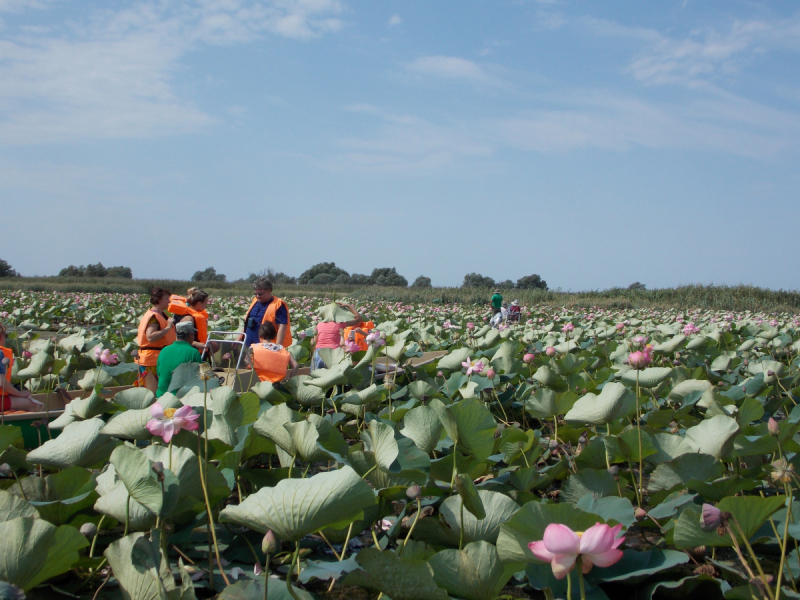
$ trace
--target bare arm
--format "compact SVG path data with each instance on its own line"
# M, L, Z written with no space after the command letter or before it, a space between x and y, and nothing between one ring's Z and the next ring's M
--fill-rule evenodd
M2 378L2 388L3 394L13 397L18 397L27 398L31 396L31 392L29 390L25 390L21 391L17 389L9 382L4 378Z
M294 357L290 355L289 360L289 361L291 368L290 373L287 377L286 379L289 379L293 377L297 374L298 368L298 364Z
M175 321L173 317L170 317L167 322L167 326L161 330L158 329L158 322L151 322L146 328L145 336L148 342L153 343L160 340L167 335L174 326Z
M341 306L348 309L356 318L352 320L346 322L343 324L347 327L354 326L358 324L363 320L361 316L356 309L353 304L337 303Z
M276 343L283 345L283 341L287 330L288 324L279 324L277 330Z

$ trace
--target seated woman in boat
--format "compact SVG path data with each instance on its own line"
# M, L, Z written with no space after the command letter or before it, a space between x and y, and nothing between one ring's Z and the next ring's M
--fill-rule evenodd
M271 321L264 321L259 328L259 342L254 344L250 347L252 364L260 381L269 381L275 383L286 380L296 375L298 368L298 364L292 355L282 346L276 343L277 329ZM291 367L291 371L287 377L288 368Z
M208 314L206 309L209 302L209 294L198 288L195 287L188 289L186 298L175 295L171 295L167 310L176 316L176 322L180 322L184 320L189 320L193 322L197 331L196 338L192 345L202 353L205 348L206 342L208 338ZM220 345L212 343L212 351L216 351Z
M319 355L318 350L324 348L338 348L342 343L341 331L346 328L354 326L361 322L362 318L356 309L353 304L349 304L337 302L338 305L349 310L354 315L354 319L346 322L338 323L332 320L324 321L317 324L316 331L312 344L314 350L312 364L315 369L327 367Z
M8 411L39 411L43 406L43 404L31 398L31 392L27 390L18 390L11 383L11 377L14 360L12 349L5 347L7 331L4 325L0 322L0 350L2 353L0 360L0 370L5 371L0 381L0 408L3 412Z
M138 329L137 342L139 346L137 361L139 372L138 386L147 388L155 394L158 387L158 380L156 367L158 356L162 349L175 341L175 318L167 318L165 313L170 301L171 291L156 286L152 291L150 297L151 306L141 318Z

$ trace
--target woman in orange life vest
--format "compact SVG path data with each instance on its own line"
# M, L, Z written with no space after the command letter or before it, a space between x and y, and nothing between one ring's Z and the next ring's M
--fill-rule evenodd
M150 295L151 308L141 317L138 329L137 342L139 346L137 361L139 368L139 378L136 385L140 387L144 387L155 393L158 386L158 379L156 371L157 360L161 349L173 343L176 338L174 317L167 318L165 312L170 302L171 291L156 286L152 291Z
M186 319L191 319L193 322L197 331L196 338L192 345L202 353L203 353L208 336L208 314L206 310L209 300L209 294L193 286L193 288L188 289L186 298L174 295L171 296L167 310L177 316L176 323ZM219 346L218 344L212 344L212 351L215 352Z
M271 322L276 327L277 335L276 342L287 349L292 343L291 329L288 308L285 302L281 299L272 295L272 282L264 277L257 279L254 283L254 298L245 316L244 331L238 339L245 342L245 347L248 348L259 341L259 328L262 323Z
M267 321L260 325L259 332L259 342L250 346L251 359L254 369L260 381L280 382L295 376L298 369L298 364L294 358L283 346L276 344L277 330L273 322ZM287 378L287 369L291 365L291 371Z
M11 349L5 347L6 339L6 329L4 325L0 323L0 346L2 366L0 369L4 374L0 377L0 408L3 411L15 410L16 411L35 411L44 405L31 398L31 392L27 390L20 391L11 384L11 377L14 360L13 353Z

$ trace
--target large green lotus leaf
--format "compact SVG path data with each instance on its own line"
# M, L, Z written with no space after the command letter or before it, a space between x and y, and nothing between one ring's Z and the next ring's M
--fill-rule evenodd
M59 469L65 469L72 466L88 467L106 461L118 442L99 432L105 425L103 419L94 418L83 421L77 421L67 425L59 436L47 442L27 455L27 462Z
M292 447L289 452L294 456L297 456L308 462L313 462L327 459L329 455L326 450L318 446L319 434L318 430L314 423L304 420L294 423L288 423L284 424L284 428L289 432L292 442Z
M588 494L600 498L619 494L619 489L617 483L607 469L592 469L584 468L569 477L563 485L559 498L565 502L576 502Z
M680 334L662 343L656 344L653 348L654 351L659 353L670 354L678 350L686 341L686 336Z
M579 499L575 506L586 512L600 516L608 523L614 522L623 524L623 526L627 528L633 525L636 521L633 507L629 499L625 498L611 496L600 498L588 494Z
M343 583L347 585L356 585L376 590L395 600L449 600L448 594L435 583L430 566L425 560L399 557L393 552L382 552L374 548L367 548L358 553L356 560L361 568L348 574Z
M686 345L686 350L695 350L704 346L708 343L709 339L703 336L699 335L691 339Z
M505 563L500 560L496 547L483 541L468 543L463 550L442 550L429 560L435 582L453 596L467 600L495 600L515 572L522 568L522 563Z
M348 382L348 378L346 372L353 369L351 365L344 363L339 363L329 368L317 369L313 371L310 378L306 381L306 385L312 385L324 390L330 389L336 385L342 385Z
M361 439L364 443L365 450L373 453L377 464L387 470L392 466L399 453L399 448L395 438L395 433L393 427L376 419L370 422L367 429L361 435Z
M351 361L348 353L341 347L335 348L324 348L316 349L325 364L329 368L342 364L344 366L351 366ZM312 376L318 371L322 371L325 369L319 369L312 372Z
M0 522L9 521L18 517L24 517L39 518L39 512L25 500L5 490L0 490Z
M273 488L263 488L247 497L241 504L228 506L220 514L221 521L237 523L263 533L271 529L278 538L296 542L309 534L336 523L356 518L363 509L376 503L375 495L370 487L352 468L346 466L339 470L318 474L306 479L284 479Z
M539 419L552 418L558 415L565 414L571 410L578 398L574 392L568 392L558 393L554 390L550 388L541 388L528 398L525 403L525 410L532 416Z
M357 450L351 450L348 454L348 459L351 466L376 489L381 490L400 486L407 487L415 484L424 485L428 479L428 474L418 469L414 469L391 471L376 464L374 453ZM415 448L411 440L403 439L402 441L406 442Z
M263 600L264 596L264 578L262 577L252 580L242 580L234 582L232 585L225 587L221 593L217 596L217 600ZM285 582L278 579L267 578L268 584L268 596L269 600L293 600L293 597L286 588ZM300 600L314 600L315 597L309 593L292 585L294 592Z
M659 491L668 491L678 486L684 486L693 479L704 480L712 480L720 476L725 470L724 465L716 458L707 454L688 453L679 456L671 461L659 464L652 473L648 483L648 492L652 494Z
M95 490L96 482L96 474L80 467L71 467L57 473L43 477L26 477L20 481L24 495L30 505L35 507L41 517L55 525L66 524L74 514L94 504L97 497ZM22 496L19 484L15 485L8 489L12 493Z
M429 455L435 448L440 440L443 427L441 422L435 410L429 406L419 406L406 413L403 420L404 426L400 433L413 441L419 449Z
M444 371L456 371L462 369L462 363L466 361L472 355L473 351L469 348L459 348L450 352L438 361L437 368Z
M575 356L570 354L567 354L561 358L551 360L551 365L555 372L563 377L567 377L583 370L588 366L588 362L584 359Z
M315 385L309 385L313 378L307 375L298 375L288 380L283 387L290 393L295 400L303 406L314 406L319 407L325 398L325 391L321 388Z
M508 520L500 525L500 531L496 543L501 560L505 562L539 562L534 556L528 547L529 542L543 540L544 529L551 523L558 523L566 525L575 531L583 531L603 520L596 515L587 513L569 503L557 504L544 504L536 502L528 502Z
M113 415L102 429L101 433L105 435L128 440L143 440L150 439L152 436L145 426L152 419L151 408L144 408L142 409L132 409Z
M337 428L332 425L330 420L321 417L315 414L309 414L306 419L315 426L318 437L317 444L319 449L325 451L325 456L319 460L337 460L337 457L346 455L348 450L348 445L341 433Z
M116 447L110 457L109 462L114 466L118 476L123 482L131 497L150 511L158 515L165 516L170 514L176 507L180 496L180 485L174 474L165 465L163 488L152 468L153 464L142 451L126 444Z
M451 439L480 461L484 461L492 454L494 447L494 434L497 425L494 418L481 400L475 398L471 398L446 406L439 399L433 399L430 404L435 411Z
M737 348L737 352L746 352L752 350L759 343L754 339L747 339Z
M783 377L786 371L786 365L777 361L771 360L764 360L757 362L750 362L747 367L748 372L754 376L762 373L764 377L764 382L769 385L775 384L774 383L777 378ZM769 375L771 371L773 375Z
M481 349L485 349L493 347L500 339L500 332L495 329L490 329L483 338L477 339L478 347Z
M543 386L552 387L555 389L562 389L566 386L564 380L554 372L551 368L546 365L542 365L533 375L533 379L537 381Z
M692 445L681 436L664 433L658 433L651 436L651 441L656 453L647 457L647 461L651 463L658 464L670 461L682 455L694 452Z
M141 451L149 460L155 462L161 462L177 479L179 483L179 502L173 513L182 512L185 507L184 502L192 498L199 501L203 498L198 459L196 454L192 449L173 446L171 450L165 446L152 444ZM218 501L228 497L230 493L230 489L225 478L216 466L209 464L207 488L212 508Z
M316 311L322 321L327 322L344 323L355 320L353 313L334 302L322 306Z
M39 377L45 374L50 366L55 361L54 350L54 345L48 340L46 345L33 355L29 364L26 368L19 370L16 374L16 378L20 380L26 380L35 377Z
M192 363L180 364L173 372L168 391L181 398L191 393L204 393L205 390L210 391L220 386L218 377L213 376L205 382L200 379L200 363Z
M141 387L127 389L119 392L114 397L114 402L123 406L130 410L134 410L147 408L155 402L155 395L148 389Z
M69 353L79 353L83 352L87 341L85 337L80 333L76 333L63 338L58 343L59 347Z
M383 385L379 386L374 383L365 389L354 392L349 394L342 399L342 403L350 404L356 406L362 406L366 404L380 403L388 395L388 391Z
M88 545L88 541L74 528L66 525L57 527L43 520L29 517L18 517L0 524L0 580L13 584L26 591L55 576L65 572L79 559L79 550Z
M110 517L121 523L125 523L127 517L131 531L149 531L155 524L158 516L131 498L129 493L123 482L118 476L113 465L109 465L104 472L97 477L97 491L100 496L94 506L94 511ZM126 514L126 504L128 509Z
M172 572L160 548L158 532L152 534L152 541L143 533L134 533L111 543L104 553L120 586L121 598L125 600L194 600L195 597L191 580L181 564L179 566L182 578L181 588L176 587Z
M464 542L483 541L495 543L498 537L500 525L511 518L519 509L519 505L503 493L484 490L480 490L478 494L483 505L486 515L484 519L478 520L472 513L465 509L463 517ZM462 500L460 495L453 495L446 499L440 508L440 513L452 530L459 536L461 532L461 512Z
M292 456L296 454L293 440L290 433L284 426L285 424L298 422L304 420L301 414L292 410L287 404L281 404L271 408L264 412L254 424L253 427L257 433L269 439L277 446Z
M697 391L704 393L713 389L713 384L706 380L687 379L674 386L670 392L669 395L670 400L678 403L682 403L684 398L691 393Z
M80 419L85 420L104 413L109 408L110 404L103 398L98 396L93 389L89 397L81 399L76 399L69 403L73 415Z
M759 496L741 496L739 497L727 497L718 503L718 507L721 511L730 512L738 522L748 540L754 536L761 526L768 520L771 515L784 506L785 498L781 496L763 498ZM730 535L719 536L715 530L710 532L704 531L701 525L701 506L689 506L681 514L676 521L674 531L674 544L677 549L684 549L703 545L708 546L733 546ZM739 533L733 528L739 541L743 542Z
M735 419L722 415L717 415L703 421L697 425L686 430L685 438L692 446L695 452L705 453L721 459L729 455L733 447L734 440L739 431L739 426Z
M580 425L604 425L635 413L636 409L636 399L635 394L622 384L615 382L608 382L603 388L600 394L589 393L579 399L564 417L568 423Z
M84 390L94 389L98 385L105 387L110 385L114 380L112 376L102 367L96 367L96 368L86 371L82 378L78 380L77 385Z
M425 400L438 394L439 390L428 382L423 380L418 380L409 384L407 387L410 397L425 401Z
M593 569L586 577L600 583L619 582L625 585L638 585L651 575L669 570L686 563L690 560L686 553L673 550L662 550L656 548L642 552L629 549L623 550L623 558L612 566L597 570Z
M401 340L390 346L385 346L383 349L383 355L387 356L397 362L401 362L405 349L405 344L404 340Z
M253 385L249 390L258 396L260 401L266 401L274 405L285 402L286 398L280 391L275 388L272 382L268 381L263 381Z
M655 367L651 367L638 372L638 378L639 386L643 388L653 388L669 378L673 372L673 368ZM622 382L629 385L636 385L637 381L637 370L630 370L623 373L621 378Z

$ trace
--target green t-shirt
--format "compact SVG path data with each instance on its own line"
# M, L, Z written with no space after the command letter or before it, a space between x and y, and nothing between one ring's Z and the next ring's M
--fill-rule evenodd
M202 362L200 352L191 345L184 341L178 340L160 351L157 362L158 388L156 393L156 397L160 397L168 391L174 370L180 365L186 363L198 363Z
M494 294L491 299L492 307L498 309L502 308L502 303L503 299L502 295L498 294Z

